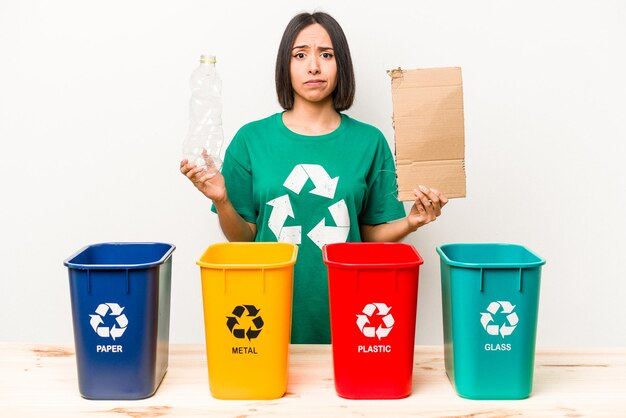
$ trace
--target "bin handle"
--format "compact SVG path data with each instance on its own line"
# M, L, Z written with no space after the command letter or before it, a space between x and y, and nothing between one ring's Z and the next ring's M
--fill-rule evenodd
M484 269L482 268L480 268L480 282L479 291L481 292L483 291L484 281Z
M519 268L518 271L519 271L518 280L518 291L520 292L522 291L523 275L523 268ZM479 289L482 293L483 290L484 284L484 269L480 267L480 284Z
M354 270L355 280L355 291L358 293L360 291L359 286L360 281L359 280L359 275L360 269L354 267L353 272ZM395 274L394 291L397 292L399 288L399 270L401 269L394 269ZM482 287L481 285L481 289L482 291Z
M398 288L399 278L398 280L399 273L399 269L396 268L395 271L395 292L398 292Z
M258 269L258 270L260 274L261 287L261 291L264 295L266 290L265 287L265 269L263 268ZM222 271L222 273L223 293L226 294L227 290L227 270L229 269L224 268L220 271Z
M91 269L87 269L87 293L91 295ZM126 269L126 293L129 294L130 292L130 269Z

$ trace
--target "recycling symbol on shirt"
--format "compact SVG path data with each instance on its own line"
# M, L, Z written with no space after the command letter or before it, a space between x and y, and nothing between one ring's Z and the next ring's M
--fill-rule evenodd
M513 333L519 321L517 314L514 310L515 306L508 301L495 301L490 303L486 310L488 312L481 312L481 324L488 334L496 336L500 334L503 338ZM496 323L492 315L496 316L499 312L501 317L504 313L506 320L501 324Z
M259 314L260 309L258 309L253 305L239 305L234 308L232 312L233 316L227 316L227 326L235 338L242 339L247 337L249 341L258 337L261 332L264 325L264 322L262 318ZM249 313L244 318L243 315L245 312ZM247 331L244 326L248 325ZM238 321L242 320L243 324Z
M121 307L116 303L102 303L96 308L95 313L97 314L90 314L90 324L96 333L101 337L109 338L110 336L114 340L122 336L127 328L128 324L128 320L125 314L122 313L125 307ZM106 323L103 318L108 317L115 317L115 321L111 327L102 325ZM111 322L110 319L107 323Z
M339 177L331 178L324 168L320 165L312 164L297 164L282 185L299 196L307 180L312 180L315 188L308 192L331 200L334 198ZM327 207L336 226L326 226L326 219L322 218L319 222L307 235L320 249L326 244L346 241L350 230L350 220L346 202L342 199ZM279 242L287 242L295 244L300 244L302 240L301 226L283 226L288 217L295 219L290 199L288 193L266 203L272 207L268 223L269 227Z
M384 303L369 303L363 308L362 313L364 314L357 314L357 319L356 323L362 334L366 337L376 337L380 340L385 337L388 336L392 329L395 322L393 316L388 312L392 309ZM382 323L379 324L378 327L372 326L370 320L376 311L377 312L376 316L382 316Z

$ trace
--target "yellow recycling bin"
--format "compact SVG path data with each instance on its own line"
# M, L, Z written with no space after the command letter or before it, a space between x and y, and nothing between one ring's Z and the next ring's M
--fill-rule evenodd
M275 399L285 395L287 384L288 359L291 325L293 270L297 255L297 246L287 243L222 243L209 246L197 263L201 269L207 359L210 389L213 396L220 399Z

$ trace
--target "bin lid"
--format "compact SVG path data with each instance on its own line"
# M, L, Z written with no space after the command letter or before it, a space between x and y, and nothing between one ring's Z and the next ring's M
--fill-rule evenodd
M200 268L219 269L236 269L240 270L253 269L275 269L292 266L296 263L298 251L297 245L285 242L228 242L210 245L196 263Z
M155 242L109 242L89 245L84 247L66 259L63 263L66 267L85 270L90 269L104 270L121 269L137 269L148 268L159 265L165 262L175 249L175 246L171 244Z
M336 267L345 268L392 269L417 267L423 264L423 259L413 246L405 243L387 242L351 242L349 243L334 243L324 245L322 249L323 260L326 265Z
M546 263L545 259L540 257L522 245L503 243L454 243L438 246L436 250L443 262L452 266L470 268L524 268L537 267Z

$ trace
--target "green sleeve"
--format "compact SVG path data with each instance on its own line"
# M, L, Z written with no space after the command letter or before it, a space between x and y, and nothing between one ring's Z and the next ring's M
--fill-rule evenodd
M396 172L394 160L388 145L384 137L381 132L381 137L378 143L377 151L371 168L367 178L367 183L368 189L366 193L364 206L359 216L359 223L362 224L374 225L388 222L399 219L406 216L403 203L397 200L397 191Z

